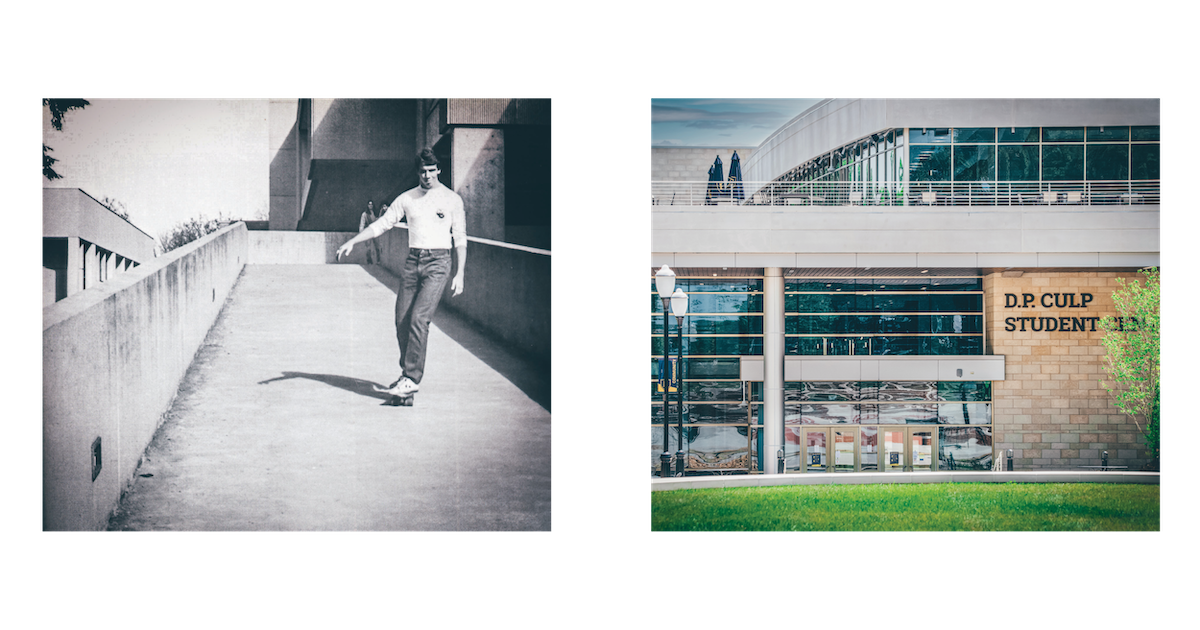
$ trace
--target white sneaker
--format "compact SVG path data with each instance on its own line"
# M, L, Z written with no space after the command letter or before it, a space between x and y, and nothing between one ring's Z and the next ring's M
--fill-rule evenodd
M387 391L388 393L395 396L406 396L414 393L419 390L419 386L407 377L403 377Z

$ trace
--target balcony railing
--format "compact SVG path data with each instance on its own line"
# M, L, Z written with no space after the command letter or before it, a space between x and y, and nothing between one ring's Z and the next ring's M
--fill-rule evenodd
M1160 203L1160 180L1139 180L1135 181L1041 181L958 182L757 182L714 183L710 182L652 182L652 205L851 206L1006 206L1029 205L1156 205Z

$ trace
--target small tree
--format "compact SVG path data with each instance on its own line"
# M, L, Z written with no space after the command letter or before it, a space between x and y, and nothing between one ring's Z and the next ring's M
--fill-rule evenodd
M1105 332L1102 342L1107 351L1105 369L1112 382L1101 382L1112 398L1116 407L1131 418L1143 436L1154 468L1158 467L1159 456L1160 396L1160 276L1157 268L1143 270L1145 281L1116 279L1121 288L1113 292L1112 300L1118 316L1102 318L1101 326Z
M129 222L129 215L125 205L121 201L105 196L99 202L118 216Z
M203 214L198 217L192 218L178 224L166 233L159 236L159 246L164 253L185 245L219 229L231 220L219 215L217 219L207 219Z

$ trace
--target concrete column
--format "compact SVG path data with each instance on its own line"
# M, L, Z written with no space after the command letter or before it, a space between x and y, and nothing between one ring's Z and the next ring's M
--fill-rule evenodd
M453 182L450 187L463 198L468 235L505 241L505 182L504 133L502 129L457 127L453 129L451 154Z
M67 259L65 272L67 276L66 287L66 295L69 296L83 289L82 266L83 268L83 252L79 237L66 237L67 244L66 257Z
M763 471L769 473L777 472L777 451L784 449L784 382L783 377L784 355L784 281L781 268L765 268L763 294L763 318L764 400L762 436L764 447L761 463Z

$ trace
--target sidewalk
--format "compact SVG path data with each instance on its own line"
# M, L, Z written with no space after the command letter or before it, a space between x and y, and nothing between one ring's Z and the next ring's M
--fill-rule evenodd
M492 344L442 307L431 328L426 375L412 407L383 406L389 396L375 392L400 376L392 313L398 279L383 271L356 265L248 265L181 385L175 404L146 452L135 483L108 527L112 530L550 530L550 446L549 375L522 368L524 362ZM524 379L521 390L488 362Z

